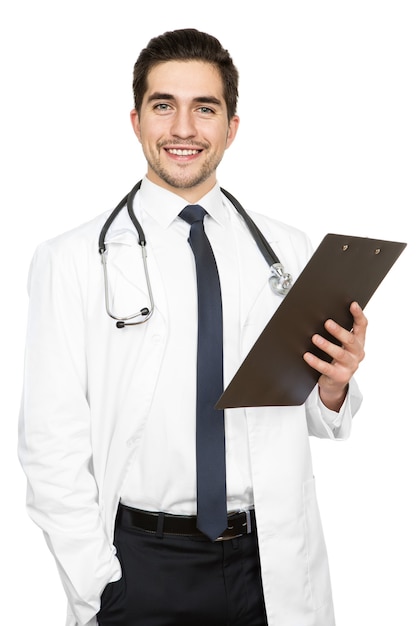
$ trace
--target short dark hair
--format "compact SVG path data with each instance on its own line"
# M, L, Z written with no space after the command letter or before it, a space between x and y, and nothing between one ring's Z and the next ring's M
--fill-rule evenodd
M147 78L151 69L160 63L176 60L186 61L197 60L209 63L217 67L222 79L229 122L236 112L238 96L238 72L228 51L224 49L218 39L206 33L193 29L179 29L166 32L162 35L151 39L146 47L141 52L134 66L133 82L134 104L139 115L143 98L147 88Z

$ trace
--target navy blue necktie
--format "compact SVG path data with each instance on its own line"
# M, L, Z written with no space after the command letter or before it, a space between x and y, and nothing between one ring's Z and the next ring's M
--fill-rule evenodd
M221 290L216 262L211 246L204 229L203 222L206 212L200 205L190 205L181 210L180 217L191 225L188 241L194 254L196 267L198 299L198 338L197 371L196 436L197 482L197 528L213 541L219 537L227 527L225 453L224 424L224 412L213 407L223 391L223 334Z

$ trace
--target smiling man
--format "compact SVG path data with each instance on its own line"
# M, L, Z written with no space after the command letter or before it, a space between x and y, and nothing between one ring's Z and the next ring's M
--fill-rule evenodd
M147 87L141 106L131 113L133 128L141 144L148 163L148 175L149 180L169 190L175 189L181 190L181 196L190 202L197 201L214 187L216 180L216 169L223 157L224 152L233 142L238 128L239 118L234 114L229 118L224 94L222 77L216 66L200 60L187 61L168 61L151 68L147 78Z
M335 626L326 550L318 511L308 435L336 440L346 438L362 399L353 377L363 357L367 320L356 302L350 305L354 328L346 330L328 319L325 325L334 342L316 334L311 341L330 357L330 362L306 352L303 359L321 375L304 406L244 408L216 412L215 403L283 298L268 287L269 270L234 199L218 185L216 169L238 133L238 73L229 54L215 37L190 28L155 36L141 52L134 68L132 125L148 163L147 173L115 210L40 245L35 252L29 279L30 303L24 388L20 426L19 455L28 479L27 511L43 531L55 559L68 600L68 626ZM290 225L250 212L251 216L294 279L308 262L312 250L307 236ZM253 184L258 184L263 173L254 171ZM33 615L34 625L43 618Z

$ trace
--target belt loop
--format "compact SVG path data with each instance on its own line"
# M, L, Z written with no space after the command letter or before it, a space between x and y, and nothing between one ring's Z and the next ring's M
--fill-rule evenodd
M250 510L246 510L246 530L247 534L250 534L252 531L251 515L251 511Z
M159 512L158 515L157 527L156 532L156 537L161 538L163 538L164 516L165 516L164 512Z

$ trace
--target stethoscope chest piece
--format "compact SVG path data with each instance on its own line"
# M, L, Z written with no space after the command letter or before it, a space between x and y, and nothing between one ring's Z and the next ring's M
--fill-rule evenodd
M269 284L271 289L274 294L284 296L288 293L291 288L293 283L292 276L288 273L285 272L281 263L275 263L270 267L272 275L269 278Z

